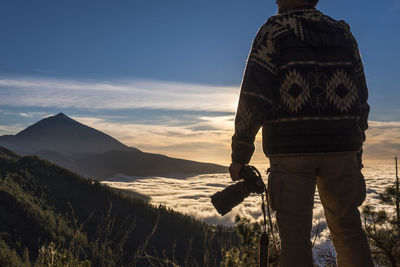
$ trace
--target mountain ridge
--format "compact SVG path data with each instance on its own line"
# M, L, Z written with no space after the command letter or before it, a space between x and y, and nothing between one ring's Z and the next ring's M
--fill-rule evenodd
M98 179L107 179L118 173L130 176L170 176L177 173L191 175L214 173L226 173L227 169L225 166L182 159L172 158L161 154L147 153L135 148L127 146L113 137L93 128L74 120L61 112L56 115L45 118L29 126L15 135L8 135L0 136L0 145L18 153L24 155L35 155L85 176Z
M126 150L133 149L128 147L114 138L98 130L83 124L70 118L63 113L59 113L56 115L45 118L29 126L15 135L0 136L0 144L5 146L22 155L35 153L40 150L51 150L62 154L77 153L101 153L113 149Z

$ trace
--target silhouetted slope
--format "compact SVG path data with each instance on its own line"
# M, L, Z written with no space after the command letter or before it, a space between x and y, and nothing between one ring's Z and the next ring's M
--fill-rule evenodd
M75 161L78 167L77 171L82 174L90 177L94 177L102 179L106 179L118 173L124 174L130 176L167 176L178 177L182 175L192 175L210 173L222 173L227 172L227 168L223 166L212 164L172 158L163 155L132 151L126 151L114 150L86 157L83 159Z
M8 245L7 251L14 250L21 256L27 247L30 259L35 262L40 247L52 242L69 251L80 260L89 259L96 267L109 256L118 265L132 265L133 256L140 245L144 243L159 215L158 226L147 247L146 251L152 255L162 256L164 250L167 257L171 259L175 248L175 260L182 265L190 253L191 260L196 260L201 266L205 255L209 255L214 263L209 266L217 266L221 256L221 247L226 246L232 234L227 232L221 227L211 227L192 218L162 207L156 208L139 199L126 198L95 181L78 176L67 170L33 156L20 157L0 147L0 243ZM106 242L111 254L101 253L97 251L105 244L100 242ZM124 233L128 233L126 241L120 249L118 244L124 240ZM122 248L121 259L113 258L115 253L120 253ZM142 260L138 262L140 266L149 266ZM0 265L2 260L1 255L3 251L0 245ZM98 228L108 231L102 235ZM129 233L129 227L133 225L133 231ZM110 206L112 212L107 216ZM80 231L76 230L81 227Z
M10 163L16 162L16 161L21 157L10 150L1 146L0 147L0 172L3 172L7 170Z
M28 127L14 136L10 135L0 137L0 144L21 154L33 154L40 150L48 150L63 154L70 154L85 153L89 154L96 153L101 153L110 150L128 150L132 149L123 144L110 136L102 132L78 122L70 118L62 113L43 119Z
M49 161L57 165L61 166L70 170L75 170L77 169L77 165L74 160L73 160L62 155L54 151L42 149L33 154L41 158Z

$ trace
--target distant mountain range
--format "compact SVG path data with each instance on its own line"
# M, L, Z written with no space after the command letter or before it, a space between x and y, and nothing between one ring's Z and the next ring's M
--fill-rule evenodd
M0 145L12 150L21 155L36 155L44 159L88 177L100 179L106 179L118 174L123 174L129 176L174 176L191 175L211 173L226 173L228 169L224 166L173 158L162 155L143 152L136 148L128 147L114 138L100 131L80 123L74 120L62 113L43 119L27 128L15 135L8 135L0 136Z

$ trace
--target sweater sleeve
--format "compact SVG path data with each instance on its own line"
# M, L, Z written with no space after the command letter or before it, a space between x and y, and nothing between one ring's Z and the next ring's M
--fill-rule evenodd
M232 138L232 162L243 164L249 163L255 149L254 144L255 138L265 119L271 112L273 101L272 87L276 86L278 80L277 75L278 70L274 62L275 52L274 45L269 32L268 21L259 30L253 42L242 81L238 106L235 119L235 132Z
M358 122L362 135L362 139L364 143L366 139L365 131L368 129L368 119L370 107L367 101L368 99L368 90L365 76L364 69L361 57L356 39L352 35L355 53L354 58L354 66L356 77L356 82L358 89L360 104L360 117ZM364 167L362 163L363 150L362 148L357 154L357 158L360 170Z
M360 106L360 111L359 126L362 132L363 136L363 141L367 140L366 139L365 132L368 128L368 119L370 108L370 107L367 101L368 99L368 91L364 70L363 65L358 47L357 43L354 38L355 54L355 65L356 81L359 92Z
M358 88L358 93L360 104L360 117L358 123L362 133L363 143L366 139L365 132L368 128L368 119L370 108L368 102L368 90L365 76L364 69L361 57L356 39L351 32L350 27L344 20L339 21L344 27L346 31L348 36L352 39L354 52L353 61L354 68L357 88ZM360 153L362 154L362 149Z

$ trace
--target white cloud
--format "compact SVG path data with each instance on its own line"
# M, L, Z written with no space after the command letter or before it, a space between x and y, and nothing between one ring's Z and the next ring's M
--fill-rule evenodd
M19 132L25 128L21 125L19 124L15 124L17 125L0 125L0 136L5 135L13 135Z
M53 107L68 108L66 107L97 109L151 108L156 109L183 110L220 111L234 112L236 107L239 90L234 87L189 84L173 82L150 81L102 82L91 81L81 82L83 81L23 78L17 79L3 79L0 79L0 105L47 107Z
M20 116L25 117L32 117L32 115L28 113L20 112L22 113L19 113Z
M39 117L47 117L52 115L45 112L19 112L18 115L22 117L28 118Z
M162 177L134 178L130 180L126 176L120 177L116 176L113 180L105 183L111 186L128 190L133 190L151 197L151 203L158 205L162 204L180 212L191 215L208 223L216 223L228 225L233 225L236 214L261 221L262 217L260 196L252 195L246 199L229 213L223 217L219 215L213 206L210 200L211 195L233 184L228 174L206 174L183 179L166 178ZM367 195L366 202L376 207L383 208L390 211L393 207L382 205L379 202L377 196L384 191L387 186L391 184L394 179L393 165L379 164L367 166L363 171L366 180L367 188ZM325 218L323 209L318 192L316 190L313 216L316 221L324 222ZM260 166L256 165L262 175L264 182L267 182L267 177L264 172L270 165Z

